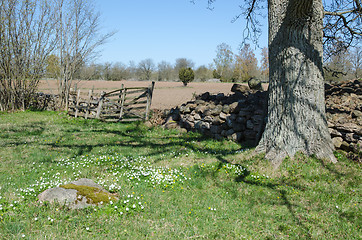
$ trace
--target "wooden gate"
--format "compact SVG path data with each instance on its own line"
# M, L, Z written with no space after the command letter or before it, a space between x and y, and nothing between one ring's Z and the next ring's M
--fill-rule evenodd
M77 92L71 92L68 105L68 114L76 117L81 116L85 118L93 118L100 119L104 121L110 121L114 122L121 121L131 121L148 120L152 100L152 96L155 82L152 82L151 86L147 87L141 87L125 88L123 84L121 88L110 92L103 92L98 96L94 94L92 90L90 90L88 96L82 96L80 90Z

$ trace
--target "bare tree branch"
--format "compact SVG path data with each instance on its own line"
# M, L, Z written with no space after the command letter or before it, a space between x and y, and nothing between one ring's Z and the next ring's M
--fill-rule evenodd
M324 22L324 45L325 59L329 59L332 55L336 54L341 51L343 51L351 46L355 46L361 41L362 35L362 15L361 0L334 0L329 4L325 3Z
M325 12L324 25L324 36L325 56L328 57L338 52L346 49L350 46L355 46L360 42L362 35L362 5L361 0L332 0L324 3ZM243 18L247 20L243 33L243 39L242 43L244 43L248 40L251 40L254 44L258 45L258 41L261 34L261 25L258 19L265 14L266 5L269 3L265 0L244 0L243 4L239 6L241 13L236 16L231 20L235 23L238 19ZM217 0L207 0L207 9L213 9L213 5ZM195 3L195 0L190 1Z
M358 32L353 29L349 25L349 23L358 18L358 16L353 19L352 19L348 21L344 14L352 13L354 12L352 9L351 11L339 12L325 12L325 15L336 16L337 16L343 21L344 27L348 29L351 34L354 34L362 36L362 32Z
M105 43L115 32L111 32L104 35L100 34L100 14L95 9L90 0L57 0L59 8L59 22L58 35L60 39L60 43L58 49L60 52L61 68L59 86L59 92L62 99L63 103L67 102L67 97L75 74L80 68L83 65L96 55L96 48Z

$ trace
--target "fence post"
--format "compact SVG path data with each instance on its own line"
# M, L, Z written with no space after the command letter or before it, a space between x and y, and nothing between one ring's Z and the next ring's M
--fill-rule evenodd
M86 110L85 119L89 119L88 118L90 111L90 103L92 94L92 90L89 90L89 94L88 97Z
M121 120L123 116L124 105L126 93L126 87L125 89L123 84L122 83L122 87L121 91L122 91L120 103L121 107L120 109L120 113L119 120Z
M78 108L79 106L80 92L80 90L78 90L76 101L76 107L75 105L76 110L75 113L75 118L77 118L79 110Z
M146 107L145 120L147 121L149 117L149 113L152 100L152 98L155 82L153 81L151 85L147 90L147 103Z
M98 119L100 119L101 112L102 110L103 104L105 93L106 92L102 91L98 104L97 112L96 117Z
M68 92L65 98L66 104L65 102L66 106L65 107L67 110L68 112L69 104L69 99L70 95L69 97L70 93ZM63 102L61 101L60 105L62 106Z
M73 97L71 97L73 90L73 88L70 88L70 90L66 105L66 111L69 111L70 106L69 102L72 101L73 101L73 105L74 104Z

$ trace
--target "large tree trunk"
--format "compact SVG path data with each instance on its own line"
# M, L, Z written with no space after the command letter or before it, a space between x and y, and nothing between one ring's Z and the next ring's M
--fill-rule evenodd
M302 152L308 155L314 155L319 158L336 162L333 152L334 149L328 129L325 111L324 82L322 64L323 45L322 41L323 15L323 7L322 0L269 0L269 58L270 66L268 112L266 127L256 151L266 153L266 157L278 166L284 158L288 156L292 157L298 152Z

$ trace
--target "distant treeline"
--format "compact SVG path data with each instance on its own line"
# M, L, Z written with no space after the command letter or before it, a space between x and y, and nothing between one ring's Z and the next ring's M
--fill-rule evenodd
M211 64L195 67L195 63L191 59L183 58L176 59L174 63L163 61L156 63L150 58L143 60L138 63L131 61L127 64L119 62L98 64L92 63L85 63L80 66L74 76L75 79L96 80L112 80L110 81L135 79L140 80L171 81L179 81L179 70L185 68L190 68L194 71L195 77L195 81L205 81L209 79L219 79L224 82L241 82L246 81L251 77L260 77L263 79L268 79L268 71L267 48L263 49L262 59L259 67L255 55L249 45L244 45L237 54L232 53L230 46L224 43L217 46L216 56ZM57 77L59 70L59 56L52 55L48 58L46 70L46 77L53 78Z
M111 81L124 80L130 80L134 79L139 80L170 81L179 81L179 71L183 68L193 68L195 76L195 81L206 81L210 79L219 79L223 82L245 82L252 77L256 77L264 81L268 81L269 67L267 47L262 49L261 58L259 63L253 51L248 44L243 45L237 54L234 54L230 46L224 43L217 46L216 55L212 64L195 67L195 63L191 59L183 58L176 59L174 63L163 61L156 64L153 59L149 58L136 63L133 60L126 64L121 62L98 64L93 63L87 64L82 64L75 73L74 78L88 80L107 80ZM361 78L362 74L362 54L361 47L355 47L345 51L342 51L325 60L324 69L326 82L344 81L348 79ZM55 78L59 72L59 57L52 55L47 59L46 77Z

